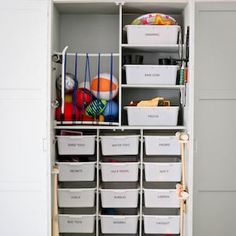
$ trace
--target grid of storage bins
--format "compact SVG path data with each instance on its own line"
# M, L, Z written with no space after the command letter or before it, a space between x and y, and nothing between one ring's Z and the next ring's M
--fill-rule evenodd
M94 235L99 234L125 234L139 235L142 232L146 234L179 234L180 217L179 212L180 203L177 197L175 186L181 179L180 148L179 142L173 133L169 133L151 132L147 130L129 130L121 131L99 130L84 131L82 129L83 135L64 136L58 135L58 153L59 179L58 200L60 212L59 217L59 228L61 233L74 233L81 234L88 233Z

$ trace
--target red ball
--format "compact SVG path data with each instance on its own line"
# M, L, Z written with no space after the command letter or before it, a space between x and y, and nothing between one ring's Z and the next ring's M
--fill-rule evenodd
M64 110L64 121L72 121L72 120L73 104L71 103L65 103ZM56 119L56 120L60 121L61 119L61 107L58 107L56 110L56 115L55 113ZM75 119L78 120L79 118L79 111L77 107L75 107Z
M88 104L92 101L92 96L91 92L87 89L83 88L79 88L77 91L77 98L76 103L79 109L80 107L80 110L83 106L84 103L84 110Z
M94 120L93 117L89 116L87 116L85 111L81 112L83 111L79 111L79 120L82 121L93 121Z

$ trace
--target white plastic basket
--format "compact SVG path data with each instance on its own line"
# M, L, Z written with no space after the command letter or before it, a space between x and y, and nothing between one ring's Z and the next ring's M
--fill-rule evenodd
M94 181L95 175L95 166L96 162L58 162L57 164L59 168L59 181Z
M145 151L146 155L179 155L181 154L180 149L180 144L176 136L155 136L153 135L151 136L146 135L144 136L145 140Z
M128 135L112 136L108 135L110 136L101 136L102 153L104 156L111 155L136 155L138 154L139 140L139 135Z
M139 189L101 189L101 197L102 207L105 208L136 208L138 205L138 197Z
M135 234L137 233L138 223L138 215L128 215L124 216L118 215L102 215L100 216L101 220L101 230L103 234Z
M177 193L175 189L144 189L144 197L145 207L150 208L179 208L180 206L180 201L177 196Z
M65 135L67 136L57 136L58 142L58 149L59 155L94 155L95 151L95 140L96 136L94 135L84 135L78 136L80 135L73 136L69 136Z
M177 72L179 68L179 66L173 65L125 65L126 73L126 80L127 84L136 84L157 85L174 85L176 84Z
M153 163L147 162L149 163L144 163L145 173L145 180L148 182L180 182L181 180L181 163L174 162L170 163Z
M94 231L95 219L95 215L72 215L60 214L59 217L59 229L60 233L93 233Z
M163 106L155 107L141 107L129 106L125 106L124 109L127 110L128 120L128 125L133 126L176 126L177 124L179 107L177 106L161 107Z
M180 30L180 26L175 25L171 26L167 26L149 25L129 25L125 26L125 30L127 30L127 38L128 44L145 45L149 45L168 44L177 44L178 34Z
M147 234L179 234L180 232L180 216L164 216L144 215L144 232Z
M93 207L95 204L95 188L88 188L86 189L58 189L58 203L59 207L65 208L78 207Z
M125 162L121 163L101 163L102 179L102 181L107 182L134 182L138 181L138 177L139 163L135 162Z

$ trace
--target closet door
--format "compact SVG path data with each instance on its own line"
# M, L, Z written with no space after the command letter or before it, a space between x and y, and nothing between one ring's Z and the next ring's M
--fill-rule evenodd
M22 236L44 236L49 235L49 200L48 181L49 177L47 147L46 141L47 133L47 124L46 120L47 112L47 43L48 39L47 30L48 26L47 21L48 1L6 0L8 1L1 1L0 8L0 22L1 34L0 41L1 45L0 60L1 69L0 88L0 172L0 235L5 236L11 236L15 235Z
M236 2L223 2L196 3L195 7L195 22L196 24L195 37L195 122L194 123L196 148L194 158L194 215L194 236L207 236L212 235L216 236L229 235L234 235L236 231L236 123L236 18Z

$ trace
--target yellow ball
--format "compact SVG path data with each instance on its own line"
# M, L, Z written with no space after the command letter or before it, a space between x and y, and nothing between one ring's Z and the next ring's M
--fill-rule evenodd
M104 122L105 121L105 117L103 115L99 115L99 119L98 117L99 122Z

